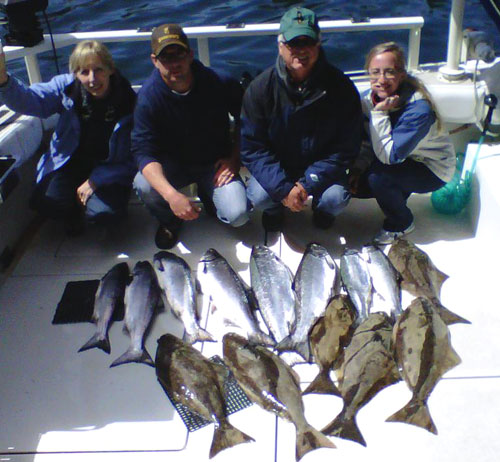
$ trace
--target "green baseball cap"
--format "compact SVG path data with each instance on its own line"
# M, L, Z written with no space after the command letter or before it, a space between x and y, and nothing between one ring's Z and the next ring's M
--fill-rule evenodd
M317 41L320 39L320 31L316 15L312 10L301 7L293 7L284 14L281 20L279 33L282 34L285 40L290 41L299 36L307 36Z

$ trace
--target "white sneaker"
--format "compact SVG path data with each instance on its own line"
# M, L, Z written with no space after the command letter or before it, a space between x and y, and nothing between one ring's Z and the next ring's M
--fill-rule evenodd
M373 241L377 244L383 245L387 244L391 244L394 240L398 238L408 234L414 231L415 227L414 223L412 222L409 227L402 231L388 231L382 228L374 238Z

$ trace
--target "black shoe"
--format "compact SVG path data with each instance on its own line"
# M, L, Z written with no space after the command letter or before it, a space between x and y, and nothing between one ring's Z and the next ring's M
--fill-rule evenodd
M178 241L179 230L170 229L165 226L160 224L157 230L155 237L155 243L158 248L163 249L170 249L175 246Z
M266 232L281 232L283 228L284 220L284 212L282 211L275 213L271 213L264 211L262 215L262 226Z
M317 210L313 210L313 222L316 228L323 229L325 230L331 228L335 220L335 216L325 212Z

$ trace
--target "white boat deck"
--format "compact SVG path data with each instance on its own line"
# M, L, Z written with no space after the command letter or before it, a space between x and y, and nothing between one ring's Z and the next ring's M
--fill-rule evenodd
M110 329L111 356L97 350L76 353L95 330L89 323L57 325L51 323L58 302L68 281L99 279L122 256L132 266L137 260L151 259L157 250L153 241L156 223L139 203L133 202L128 219L113 236L103 236L94 228L81 237L69 239L55 223L46 222L34 237L26 252L0 289L0 391L0 461L24 462L207 461L214 425L189 433L157 381L153 368L140 364L130 364L110 369L109 364L128 346L128 336L122 332L122 322L115 322ZM406 384L401 382L382 391L359 412L357 421L367 443L367 448L346 440L332 438L338 449L322 449L311 452L303 458L303 462L333 460L367 460L371 462L420 461L495 461L500 451L498 432L500 425L500 313L497 292L499 251L496 242L477 230L469 223L468 215L444 216L433 211L428 196L412 196L410 203L416 217L416 230L410 238L430 255L436 266L450 276L443 286L442 301L445 306L471 321L472 325L454 325L450 327L452 343L463 362L440 381L429 399L429 408L439 432L437 436L414 426L385 422L386 418L405 404L411 396ZM324 245L338 262L344 246L358 247L369 241L380 225L382 216L374 201L353 199L331 231L320 231L312 227L310 213L287 215L285 237L274 243L273 248L295 272L305 245L313 240ZM244 228L232 229L205 216L194 222L187 223L182 232L182 242L173 250L183 256L194 269L202 253L210 247L216 248L249 283L248 264L252 245L264 242L258 214ZM228 449L215 456L214 461L252 460L286 462L295 461L295 431L292 425L254 405L230 416L230 422L254 438L255 442ZM304 398L307 419L318 429L330 422L342 408L338 397L310 395ZM181 325L169 313L161 312L157 316L145 342L148 350L154 358L157 339L166 332L182 335ZM498 212L489 206L489 223L478 222L481 228L499 230ZM298 365L297 369L305 385L315 376L316 366ZM220 353L220 344L206 344L202 351L208 356ZM207 301L201 297L207 320Z

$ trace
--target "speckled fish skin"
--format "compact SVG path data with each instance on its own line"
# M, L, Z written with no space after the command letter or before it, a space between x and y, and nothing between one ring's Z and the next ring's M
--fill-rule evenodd
M199 325L195 284L191 269L186 261L182 258L170 252L164 251L154 254L154 266L158 279L159 284L162 291L162 295L166 301L165 306L170 306L177 317L183 323L185 330L185 341L191 344L197 341L214 341L213 337Z
M451 346L449 330L428 299L420 297L413 300L407 309L401 315L394 328L394 343L397 361L403 377L413 394L409 402L400 410L388 418L387 421L407 423L421 427L437 435L437 429L431 417L427 404L428 397L442 376L448 371L459 364L461 360Z
M357 327L348 346L345 350L341 366L338 374L339 386L344 402L343 409L335 419L321 431L326 434L352 440L366 447L366 443L356 423L357 412L375 396L382 389L400 380L398 370L391 351L392 321L386 313L378 312L370 314L368 318Z
M293 276L287 265L269 248L263 245L252 246L250 261L250 269L251 285L258 303L259 309L265 322L275 341L279 342L289 335L295 325L296 309L296 297L293 288Z
M409 240L403 238L399 238L394 241L388 253L388 258L396 269L402 276L401 287L416 297L426 297L431 300L435 304L438 311L444 322L448 325L456 323L470 323L469 321L449 310L441 304L440 297L441 288L443 284L448 278L448 276L436 268L428 255Z
M394 322L402 311L400 282L401 276L381 249L372 245L367 245L362 248L362 255L367 263L371 279L373 291L371 302L370 312L383 311L392 317Z
M224 360L231 370L239 384L250 400L267 410L276 414L294 424L296 428L296 461L300 460L308 452L321 447L336 447L330 440L308 424L304 416L304 407L301 395L298 375L282 359L262 346L252 345L243 337L233 333L224 335L223 344Z
M357 318L357 313L348 296L343 294L338 294L331 300L326 309L324 316L317 321L310 333L309 340L314 359L319 368L319 372L317 376L306 389L303 394L313 393L326 394L332 394L337 396L341 396L340 392L330 377L330 371L342 352L343 347L348 343L353 331L353 326Z
M210 459L221 451L238 444L255 440L230 424L225 410L224 395L224 380L227 375L227 371L223 366L215 364L207 359L197 350L187 343L170 334L164 334L158 341L158 346L155 361L156 374L159 382L174 400L186 406L193 412L207 420L215 423L215 429L209 455Z
M144 346L144 336L151 322L154 313L160 298L160 290L154 270L151 264L147 261L140 261L135 264L132 274L133 279L126 289L124 298L125 302L125 316L124 320L125 328L130 337L130 346L126 352L112 363L110 367L132 362L143 363L154 367L153 361Z
M317 243L309 243L306 249L297 270L294 280L294 289L297 295L298 309L295 329L289 338L282 341L276 348L281 351L295 349L307 362L312 360L309 344L309 332L314 324L324 313L328 303L338 290L338 271L337 266L325 248Z
M209 295L217 310L221 311L226 321L226 325L229 329L234 326L242 330L248 338L254 342L269 345L274 345L274 340L268 335L261 331L257 321L253 313L254 306L248 290L239 276L225 259L214 249L209 249L204 254L200 260L198 267L197 276L201 286L203 293Z
M108 331L112 316L115 309L118 304L123 303L124 295L126 286L130 280L130 273L128 263L122 262L115 265L104 275L99 284L96 294L92 319L96 326L96 333L77 351L82 352L94 348L98 348L109 354L111 349L108 335Z
M353 249L349 249L345 251L340 260L340 272L343 284L352 301L358 312L360 320L365 320L368 316L371 304L372 292L372 283L367 263L362 257L359 252Z

